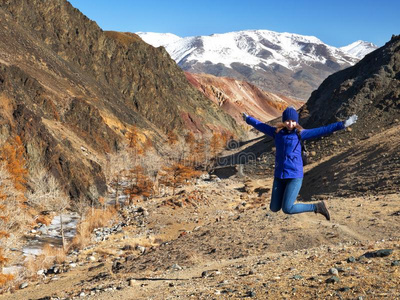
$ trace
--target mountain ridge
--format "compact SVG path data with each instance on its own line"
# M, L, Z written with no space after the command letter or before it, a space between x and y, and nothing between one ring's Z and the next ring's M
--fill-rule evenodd
M218 76L225 76L248 81L267 91L285 94L293 98L306 99L315 88L329 75L339 70L351 66L360 59L349 55L340 49L327 45L316 37L287 33L281 33L265 30L249 30L202 36L198 36L181 38L172 34L145 33L141 32L137 33L142 39L156 47L163 46L171 56L183 70L195 73L206 73Z

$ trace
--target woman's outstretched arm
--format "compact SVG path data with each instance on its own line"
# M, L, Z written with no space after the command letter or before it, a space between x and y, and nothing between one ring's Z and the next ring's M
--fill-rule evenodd
M355 124L358 118L358 116L357 115L353 115L350 117L345 121L333 123L326 126L321 127L313 129L306 129L302 130L300 134L302 139L304 140L321 137L322 136L327 135L336 131L344 129L349 126Z
M260 121L252 117L245 114L243 114L245 119L246 123L252 126L256 129L274 138L275 136L275 132L276 128Z
M322 137L322 136L330 134L336 131L344 129L345 127L343 122L336 122L338 123L333 123L326 126L321 127L312 129L303 129L300 134L301 135L301 139L305 140L309 139Z

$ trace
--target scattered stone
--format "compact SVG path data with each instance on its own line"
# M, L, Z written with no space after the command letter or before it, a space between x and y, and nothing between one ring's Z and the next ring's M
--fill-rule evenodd
M330 268L329 271L330 274L335 275L337 276L339 272L338 273L338 269L334 268Z
M134 247L131 245L126 245L121 249L125 251L134 250Z
M338 290L341 292L346 292L350 290L350 288L348 287L343 287Z
M25 282L20 285L20 289L22 289L27 288L29 284L26 282Z
M136 280L134 279L130 279L129 282L129 286L131 286L131 287L136 285Z
M354 259L356 258L352 256L348 258L347 261L349 263L353 263L357 260Z
M326 280L325 282L329 284L330 283L337 283L341 280L336 276L331 276L330 278L326 279Z
M142 254L144 254L146 250L146 247L138 245L137 247L136 245L136 250L140 250L138 251Z
M93 262L97 260L96 259L94 256L90 256L89 255L88 260Z
M182 270L182 267L177 264L173 264L171 268L175 270Z
M52 267L45 272L47 274L56 274L61 273L61 271L59 267L58 266L54 266Z
M339 268L336 268L339 273L343 273L346 271L342 268L338 267Z
M256 295L256 293L255 292L250 290L251 291L247 291L245 295L245 297L255 297Z
M46 271L47 270L42 269L42 270L37 271L37 275L45 275Z
M311 276L313 277L308 278L308 280L315 281L319 280L317 279L319 278L315 276Z
M102 268L105 264L103 263L98 264L100 265L93 266L88 269L89 273L90 272L94 270Z
M292 278L292 279L299 280L303 278L303 276L299 275L294 275Z
M392 254L393 252L393 250L391 249L382 249L380 250L365 253L363 256L367 258L384 257L386 257Z
M278 280L282 279L278 276L273 277L274 280Z
M200 177L200 179L205 181L210 180L210 174L206 173L204 175L203 173Z
M85 297L87 295L83 292L81 292L79 296L81 297Z
M394 260L396 261L392 261L391 266L400 266L400 261L398 260Z
M77 266L77 264L76 263L72 263L68 265L72 268L78 267Z

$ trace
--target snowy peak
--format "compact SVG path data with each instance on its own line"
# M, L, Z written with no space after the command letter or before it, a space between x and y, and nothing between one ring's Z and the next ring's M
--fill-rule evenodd
M267 30L247 30L204 36L181 37L171 34L145 33L141 32L137 33L144 41L156 47L163 46L170 55L183 70L194 73L205 73L220 77L229 77L250 82L266 91L283 94L292 98L305 100L310 96L311 92L317 88L326 77L333 73L353 65L359 61L364 55L374 50L376 46L365 42L361 42L341 48L337 48L326 44L316 37L312 36L307 36L285 32L281 33Z
M143 32L137 32L136 34L140 36L145 42L155 47L164 46L173 43L183 38L176 35L169 33L163 33Z
M375 50L379 47L374 44L369 42L368 42L360 40L357 41L352 43L346 46L338 48L341 50L351 56L361 59L366 55Z
M214 64L222 64L229 68L233 62L239 62L243 64L254 68L259 65L267 66L275 64L280 65L290 70L296 70L300 68L299 63L303 63L311 64L315 62L320 63L324 63L329 59L333 59L341 65L348 64L353 64L356 62L353 57L347 57L340 49L326 45L320 40L313 36L306 36L289 33L281 33L265 30L248 30L246 31L231 32L222 34L213 34L209 36L200 36L180 38L172 34L143 33L141 32L137 33L144 41L156 47L160 46L164 46L174 60L181 66L187 62L194 61L201 63L208 62Z

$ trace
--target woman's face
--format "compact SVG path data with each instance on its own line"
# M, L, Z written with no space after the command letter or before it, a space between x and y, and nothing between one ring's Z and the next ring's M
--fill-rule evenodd
M288 120L284 122L285 125L288 130L292 130L296 127L297 123L296 121L292 120Z

